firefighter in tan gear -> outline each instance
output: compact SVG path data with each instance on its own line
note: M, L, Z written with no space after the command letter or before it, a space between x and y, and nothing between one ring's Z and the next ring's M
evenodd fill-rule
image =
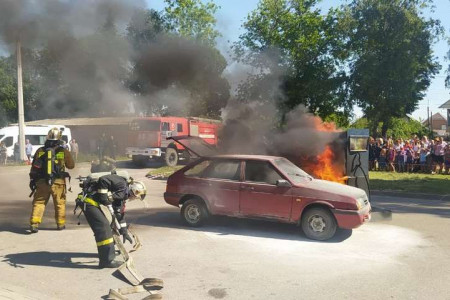
M51 195L53 199L55 210L55 217L58 231L65 229L66 184L65 179L70 176L64 169L73 169L75 164L68 150L63 148L61 139L62 133L58 128L53 128L48 132L47 139L44 146L38 149L35 154L33 160L30 173L30 187L34 196L32 204L33 206L30 221L30 229L31 233L37 233L39 224L41 223L45 208Z

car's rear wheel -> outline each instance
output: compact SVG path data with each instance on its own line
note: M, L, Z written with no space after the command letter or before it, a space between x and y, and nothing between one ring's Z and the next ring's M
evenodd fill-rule
M337 229L337 225L334 217L329 209L325 208L317 207L309 209L304 213L302 217L301 224L303 231L306 236L311 239L323 241L323 240L327 240L333 237Z
M208 212L204 202L198 199L190 199L183 204L181 211L181 217L185 224L192 227L199 227L205 222L208 217Z

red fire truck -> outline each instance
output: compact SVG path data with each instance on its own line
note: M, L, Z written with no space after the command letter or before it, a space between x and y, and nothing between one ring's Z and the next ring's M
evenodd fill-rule
M152 158L163 159L168 166L173 166L177 165L179 160L189 160L189 154L180 144L176 143L172 140L167 140L167 137L184 135L197 136L203 139L208 143L212 145L217 145L217 130L221 125L221 121L200 118L168 117L144 117L133 120L129 125L128 146L126 149L126 154L132 157L133 161L138 165L142 165Z

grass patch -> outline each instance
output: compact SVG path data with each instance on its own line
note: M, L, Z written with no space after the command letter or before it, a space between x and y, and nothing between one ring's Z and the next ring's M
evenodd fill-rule
M147 173L147 176L158 176L167 177L171 175L178 170L184 167L185 166L179 165L178 165L174 167L166 166L164 166L159 168L153 169Z
M445 195L450 194L450 175L441 175L400 173L384 172L370 172L369 175L371 189L385 191L398 191L414 193L423 193Z

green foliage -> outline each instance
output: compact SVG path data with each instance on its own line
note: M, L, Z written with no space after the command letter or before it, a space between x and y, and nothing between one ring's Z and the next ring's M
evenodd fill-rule
M0 126L5 126L9 121L17 119L17 93L15 79L13 75L15 71L10 63L10 61L4 58L0 58Z
M207 2L205 3L199 0L165 0L167 6L165 10L165 17L170 31L175 33L180 36L189 38L211 46L215 46L215 40L220 34L215 28L217 21L214 15L220 7L213 2Z
M312 112L324 118L333 114L339 109L346 118L350 115L352 103L347 96L346 77L344 70L343 60L346 56L341 34L337 25L338 11L332 10L326 15L322 15L319 9L315 7L318 1L314 0L305 1L295 0L261 0L255 10L249 14L243 26L246 31L242 34L238 43L234 45L235 55L239 60L251 65L259 71L257 75L252 76L239 89L240 100L254 100L267 101L267 99L275 99L282 111L287 112L302 103Z
M423 136L430 136L429 130L420 122L410 118L394 118L390 121L390 125L385 135L380 134L382 133L383 123L379 121L377 124L373 124L372 121L365 118L360 118L353 123L349 127L362 129L365 128L371 128L370 135L374 137L386 137L401 138L405 139L410 138L414 135ZM375 127L375 131L373 130Z
M130 43L135 50L139 52L143 50L156 40L157 36L169 31L168 26L164 16L160 13L154 10L140 9L141 10L136 10L134 14L127 27L127 38Z
M401 118L394 118L391 122L391 127L386 131L386 136L390 136L398 138L409 138L415 134L419 136L430 136L430 133L426 127L421 124L422 123L413 119Z
M339 112L334 112L336 113L332 113L325 117L323 119L324 122L335 123L338 128L340 128L344 129L349 127L350 126L350 122L348 117L345 113Z
M388 129L395 125L392 118L402 118L416 109L419 101L423 99L424 93L430 84L431 80L440 68L431 48L436 37L442 30L438 21L424 18L421 13L425 1L407 0L393 0L389 1L371 0L354 0L345 10L342 19L341 24L349 34L348 45L352 55L352 59L350 63L350 89L353 97L373 124L383 123L381 134L386 135Z
M17 122L18 114L17 101L18 103L17 88L17 77L16 58L14 54L8 57L0 57L0 126L6 126L8 123ZM35 83L36 74L34 70L35 53L24 48L22 51L23 79L23 91L25 111L25 117L30 118L32 117L36 108L36 97L38 89Z

